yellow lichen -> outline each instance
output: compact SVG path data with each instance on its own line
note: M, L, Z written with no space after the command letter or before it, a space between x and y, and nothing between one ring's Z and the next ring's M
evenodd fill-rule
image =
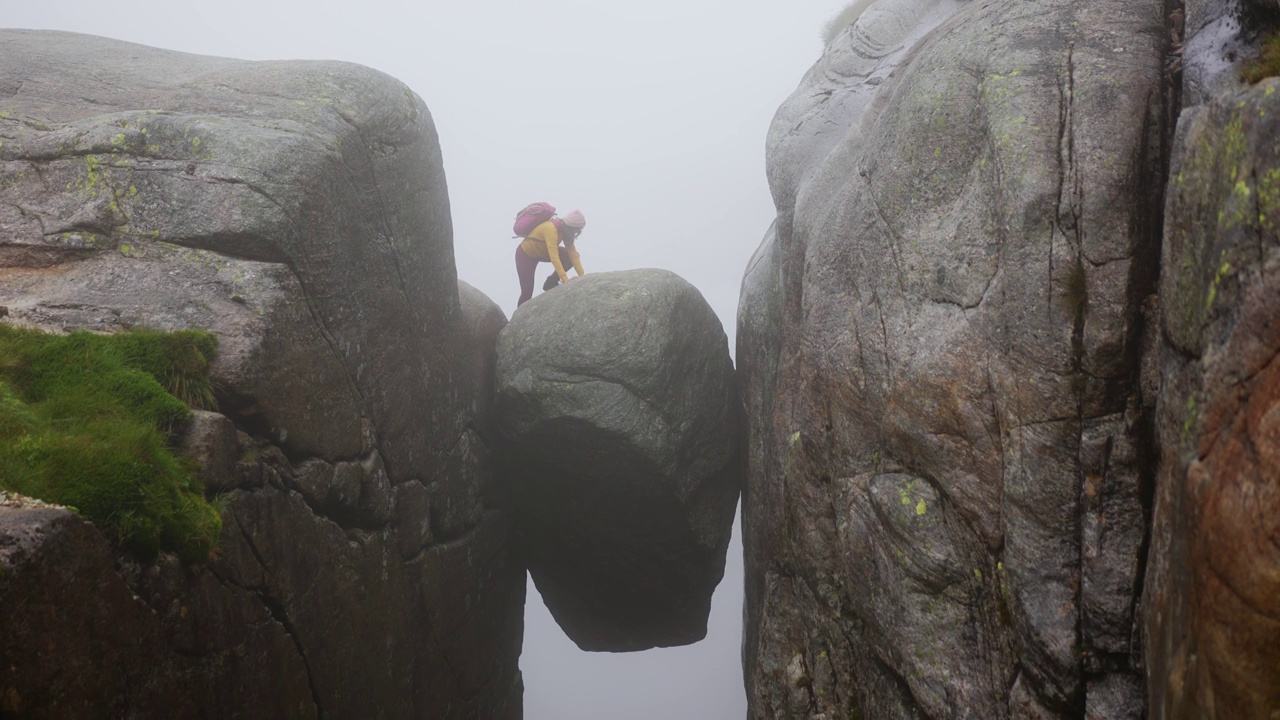
M1230 263L1225 260L1225 250L1222 255L1222 259L1208 292L1206 304L1206 309L1211 308L1216 296L1217 289L1221 284L1223 280L1233 269Z
M1280 167L1268 171L1263 174L1257 188L1257 194L1259 218L1259 224L1263 229L1271 230L1275 229L1275 218L1280 216Z

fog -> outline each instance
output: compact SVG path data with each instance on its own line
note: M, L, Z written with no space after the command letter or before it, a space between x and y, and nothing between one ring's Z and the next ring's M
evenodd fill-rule
M510 317L518 295L510 227L515 211L535 200L584 211L588 225L578 243L586 273L654 266L674 271L698 287L720 317L732 348L739 285L744 267L774 217L764 169L764 138L772 115L821 52L820 29L848 0L731 1L725 0L655 0L636 7L593 0L430 0L416 4L224 0L217 3L64 0L10 1L5 6L4 26L90 33L186 52L252 59L338 59L369 65L403 81L426 101L438 128L449 185L458 276L493 298ZM614 655L579 652L557 627L530 584L522 667L528 720L742 718L746 707L740 668L742 556L737 527L723 582L716 592L707 640L690 647ZM550 268L542 264L537 284Z

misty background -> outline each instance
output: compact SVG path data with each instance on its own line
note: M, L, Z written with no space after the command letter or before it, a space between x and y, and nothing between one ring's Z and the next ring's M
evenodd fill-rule
M64 30L100 35L184 52L250 59L337 59L368 65L400 79L427 102L439 133L451 203L458 277L486 293L511 317L518 294L510 227L516 211L534 200L585 212L588 226L577 243L586 273L658 266L675 272L698 287L720 318L732 347L742 271L775 216L764 169L764 138L773 113L822 53L822 28L849 0L656 0L632 5L591 0L428 0L422 3L248 0L185 4L155 0L11 0L0 21L5 27ZM526 720L743 719L746 709L740 665L743 571L739 528L735 525L725 576L714 597L707 639L693 646L624 654L582 653L557 627L530 582L522 663ZM538 286L552 267L539 265Z

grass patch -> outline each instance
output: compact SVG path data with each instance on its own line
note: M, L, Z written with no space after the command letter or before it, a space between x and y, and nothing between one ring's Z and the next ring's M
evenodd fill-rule
M207 369L216 351L216 338L197 330L171 333L137 330L108 336L81 332L59 336L0 324L0 488L76 509L125 547L145 557L170 549L188 563L205 561L220 531L221 515L205 500L192 463L174 453L168 441L190 420L190 406L212 409L214 400Z
M1258 56L1241 67L1240 74L1241 80L1250 84L1256 83L1266 78L1280 75L1280 33L1273 33L1264 41Z

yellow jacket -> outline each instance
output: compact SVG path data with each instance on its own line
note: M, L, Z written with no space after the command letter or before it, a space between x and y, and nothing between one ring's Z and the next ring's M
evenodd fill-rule
M566 271L562 264L558 249L560 242L559 234L554 223L550 221L546 221L537 226L520 245L521 250L531 258L551 262L560 278L561 282L568 282L568 277ZM579 277L585 274L577 251L573 241L564 243L573 267Z

